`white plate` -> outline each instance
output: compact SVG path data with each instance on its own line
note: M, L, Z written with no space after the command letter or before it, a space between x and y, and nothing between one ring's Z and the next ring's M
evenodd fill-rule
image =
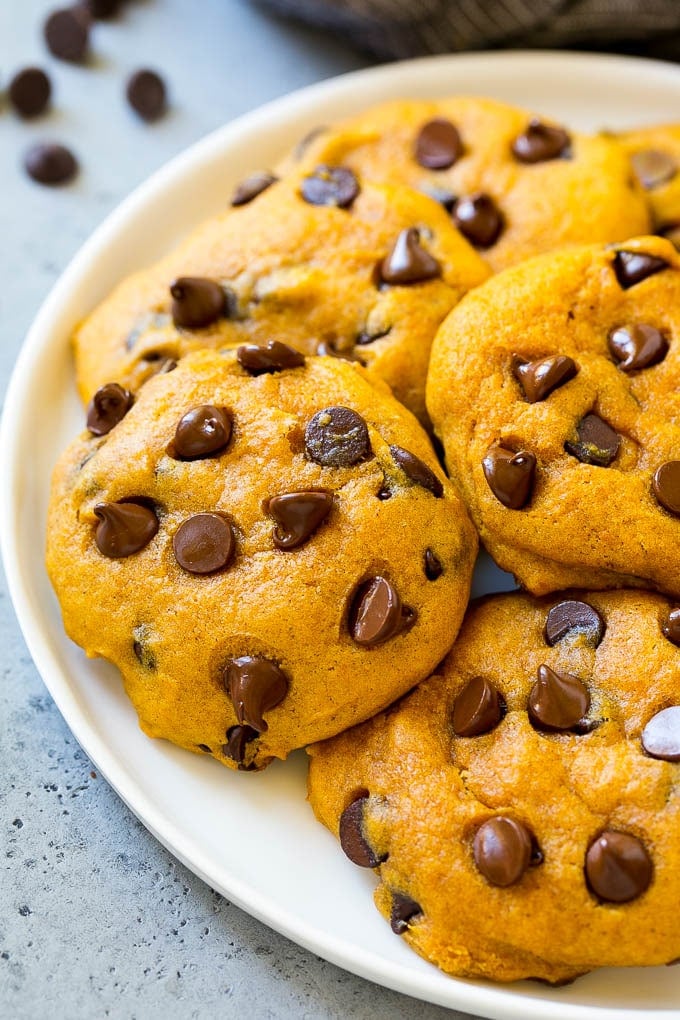
M680 967L596 972L561 990L530 983L502 986L450 979L413 954L377 913L372 902L373 876L351 865L327 831L315 821L305 799L305 758L301 752L257 775L238 774L141 734L115 671L105 663L88 661L63 635L59 611L43 567L43 542L50 471L62 447L82 428L82 410L77 403L67 339L71 328L124 274L151 261L202 218L222 209L233 184L251 169L273 164L282 151L309 129L385 98L439 96L458 92L492 96L530 108L585 129L678 119L680 108L680 70L670 65L595 55L512 53L445 57L392 65L349 75L292 94L225 126L173 161L142 186L107 219L72 262L41 309L25 343L8 392L3 423L0 473L2 549L11 593L27 644L50 692L81 745L115 789L153 834L193 871L244 909L300 944L347 969L407 994L490 1017L547 1018L648 1016L657 1011L680 1013Z

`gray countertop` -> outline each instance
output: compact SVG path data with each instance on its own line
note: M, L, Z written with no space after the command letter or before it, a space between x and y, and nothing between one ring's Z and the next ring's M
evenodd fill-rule
M279 936L225 900L171 857L118 799L77 744L46 691L22 641L3 581L0 591L0 645L4 649L0 695L0 799L4 854L0 887L0 1014L11 1020L118 1018L289 1017L407 1017L415 1010L423 1020L463 1015L419 1003L342 971ZM51 285L89 233L129 191L174 154L222 123L292 89L364 65L362 57L319 34L272 20L242 0L135 0L118 20L95 25L92 61L86 68L60 63L46 54L39 29L51 0L0 0L0 90L16 68L37 62L49 71L56 91L51 114L23 124L3 104L0 108L0 324L0 381L4 392L25 332ZM83 169L75 185L53 191L31 183L20 170L23 152L34 139L60 139L77 151ZM127 73L141 66L157 67L168 80L173 105L166 119L145 127L126 107L121 95Z

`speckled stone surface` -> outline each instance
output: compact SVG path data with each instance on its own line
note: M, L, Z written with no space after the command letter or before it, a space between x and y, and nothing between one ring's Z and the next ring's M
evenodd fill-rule
M3 581L0 591L0 777L1 872L0 881L0 1015L12 1020L115 1018L119 1020L185 1020L215 1016L261 1018L391 1018L417 1015L422 1020L463 1016L442 1008L421 1004L344 972L289 942L226 901L173 859L140 824L97 773L72 736L40 680L20 636ZM142 0L128 3L124 17L95 26L93 56L88 69L62 64L47 56L40 36L41 19L55 3L41 0L1 0L0 5L0 90L17 68L37 61L53 76L54 100L52 114L24 124L0 103L0 322L0 382L3 394L24 333L46 293L77 248L124 195L176 152L227 120L293 88L360 66L361 58L320 35L274 22L242 0ZM74 147L83 168L76 185L54 192L27 181L20 168L23 152L34 140L53 137ZM167 117L150 128L136 119L121 99L125 78L134 68L151 65L167 77L172 105Z

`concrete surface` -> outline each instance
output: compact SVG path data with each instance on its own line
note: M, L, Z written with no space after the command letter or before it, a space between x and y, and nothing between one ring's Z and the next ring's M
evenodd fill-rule
M346 973L290 943L236 908L177 863L150 835L95 772L48 696L25 648L4 587L0 591L0 646L3 650L0 695L0 823L2 827L2 878L0 882L0 1014L7 1020L62 1020L237 1017L260 1018L395 1018L416 1015L423 1020L439 1020L463 1015L415 1002ZM0 90L16 68L37 61L50 71L56 90L52 114L29 124L21 123L4 105L0 106L0 381L3 393L23 336L42 299L75 250L128 191L178 151L221 123L291 89L362 65L360 57L318 34L274 22L243 0L136 0L118 21L95 26L93 59L88 69L61 64L46 55L39 32L44 13L56 4L45 0L0 0ZM20 168L21 155L34 138L62 139L76 150L84 169L76 185L56 192L28 182ZM157 67L166 75L174 102L170 115L152 128L142 125L126 107L120 95L127 72L143 65Z

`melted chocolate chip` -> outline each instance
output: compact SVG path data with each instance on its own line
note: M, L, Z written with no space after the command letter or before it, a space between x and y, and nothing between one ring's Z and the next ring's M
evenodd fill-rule
M469 196L465 196L458 199L453 207L452 216L455 225L467 240L476 248L485 249L496 243L504 226L504 222L502 214L491 196L480 191Z
M617 456L621 441L620 437L613 428L596 414L587 414L576 426L578 440L567 440L564 445L565 451L585 464L608 467Z
M653 477L652 484L653 493L660 505L676 516L680 516L680 461L670 461L661 465L656 471Z
M649 756L658 759L673 762L680 762L680 706L671 706L656 713L647 723L642 733L641 740L643 748Z
M602 900L609 902L623 903L635 899L644 893L652 880L653 872L653 864L645 847L637 837L627 833L610 830L606 830L589 845L585 861L585 872L588 885L592 892Z
M42 114L48 106L51 94L51 84L49 78L42 69L35 67L28 67L17 72L11 80L8 87L7 94L10 103L17 114L23 118L28 119Z
M286 675L274 662L262 657L243 656L229 662L224 671L224 680L235 710L239 724L248 726L259 733L267 731L268 726L263 717L264 713L280 704L287 695L289 684Z
M157 533L159 525L154 511L148 507L135 502L122 501L115 503L101 503L95 506L94 513L99 519L95 534L96 545L101 553L110 558L120 558L129 556L143 549Z
M83 7L74 6L66 8L55 10L46 19L43 30L45 40L50 53L57 58L65 61L78 63L84 60L88 49L90 20L87 11Z
M336 346L336 343L330 340L321 340L317 345L316 352L317 356L327 356L350 362L355 362L365 366L365 361L354 351L348 347L343 347Z
M140 69L133 73L128 79L126 87L126 98L132 109L145 121L152 122L158 119L165 113L167 106L167 91L164 81L155 71L148 69Z
M108 434L125 416L133 404L133 397L131 393L116 383L108 383L98 389L89 404L87 410L86 424L88 429L93 435L100 436Z
M342 813L339 824L339 837L342 848L348 858L355 864L361 867L374 868L386 859L386 855L378 857L369 844L364 834L364 814L370 798L366 795L362 795L351 803Z
M38 183L50 186L54 186L66 183L74 178L78 171L78 163L72 152L64 146L56 143L36 143L29 148L24 159L24 166L29 176Z
M198 743L200 744L197 744L198 749L204 752L205 753L212 754L212 750L209 746L209 745L202 743Z
M588 644L595 648L601 643L606 627L605 623L599 612L592 606L584 602L575 600L565 600L553 606L548 613L544 630L544 636L547 644L553 646L571 632L582 634Z
M440 263L420 244L420 232L415 228L408 228L400 232L390 252L378 266L378 275L381 282L394 285L408 285L427 281L441 276L442 271Z
M305 358L300 352L281 342L274 340L270 340L264 345L251 344L240 346L237 351L237 359L240 365L252 376L258 376L262 374L278 372L287 369L304 366Z
M662 631L665 637L675 645L680 646L680 606L670 610L668 617L662 627Z
M415 619L415 611L402 605L401 600L394 586L382 576L376 576L358 587L353 597L349 613L349 630L354 641L361 646L372 647L380 644L396 636L412 624Z
M333 494L326 490L292 492L272 497L267 503L267 512L278 522L272 533L273 541L277 548L288 551L297 548L306 542L331 511L333 503Z
M545 400L552 392L574 378L578 371L577 365L570 356L557 355L531 362L525 360L518 355L513 355L513 373L520 385L527 401L533 403Z
M252 201L272 185L277 182L278 178L273 174L267 171L255 171L237 185L233 193L231 200L231 206L238 207L249 203Z
M368 345L387 336L391 331L391 325L386 328L375 332L362 331L356 336L355 343L360 346Z
M487 733L496 727L504 716L505 702L496 687L486 678L476 677L469 681L456 698L453 705L452 726L454 733L460 737L472 737Z
M443 484L430 468L419 458L405 449L395 445L390 445L390 451L395 462L412 482L428 491L438 498L443 496Z
M305 447L308 458L323 466L347 467L368 459L372 454L367 425L363 418L353 410L343 407L330 407L317 412L308 422L305 431Z
M483 471L487 482L495 497L506 507L512 509L522 509L531 499L535 475L536 457L528 451L515 452L498 445L490 448L483 461Z
M222 752L224 756L229 758L238 764L240 769L248 768L244 766L246 754L247 745L258 737L258 731L247 725L236 725L229 728L226 732L226 742L222 747Z
M330 206L346 209L350 207L359 194L360 190L359 182L353 172L348 168L340 166L336 167L322 165L317 167L313 174L304 178L301 187L301 195L307 203L317 206Z
M416 139L415 150L415 159L422 166L428 169L440 170L449 168L462 156L463 147L459 132L453 123L443 118L436 118L423 125Z
M524 133L520 134L513 142L511 148L516 159L520 162L526 164L533 164L569 156L571 141L570 136L563 128L546 124L538 119L531 119Z
M224 290L216 281L199 277L179 277L171 285L170 290L172 297L172 315L175 326L185 329L198 329L207 327L227 315L227 298Z
M637 251L617 251L614 257L613 268L618 282L622 289L626 290L668 267L668 263L661 258Z
M424 556L424 568L425 574L428 580L433 581L437 580L443 573L443 567L441 562L434 552L430 548L426 548Z
M407 931L413 921L423 915L423 911L419 904L411 898L402 893L394 892L392 895L392 901L390 923L392 930L395 934L400 935Z
M518 882L531 864L533 840L531 831L522 823L503 815L497 815L482 824L475 834L473 849L475 864L482 875L493 885L506 887Z
M678 172L678 165L671 154L663 151L650 149L637 152L632 154L631 159L633 170L642 187L646 190L653 190L672 180Z
M609 349L622 371L629 372L643 369L654 365L662 361L668 352L669 346L667 339L656 327L642 323L636 323L628 326L621 327L611 332L608 338Z
M173 546L175 557L180 567L192 574L205 575L224 569L232 560L235 549L235 540L231 524L219 513L206 512L193 515L182 523L173 537Z
M590 707L590 695L586 686L580 678L569 673L557 672L544 664L538 667L538 678L530 692L528 702L528 714L532 724L541 729L560 731L573 729L587 714Z
M191 409L184 414L177 425L170 455L177 459L192 460L206 457L225 448L230 440L232 432L232 423L227 409L209 405L201 405Z

